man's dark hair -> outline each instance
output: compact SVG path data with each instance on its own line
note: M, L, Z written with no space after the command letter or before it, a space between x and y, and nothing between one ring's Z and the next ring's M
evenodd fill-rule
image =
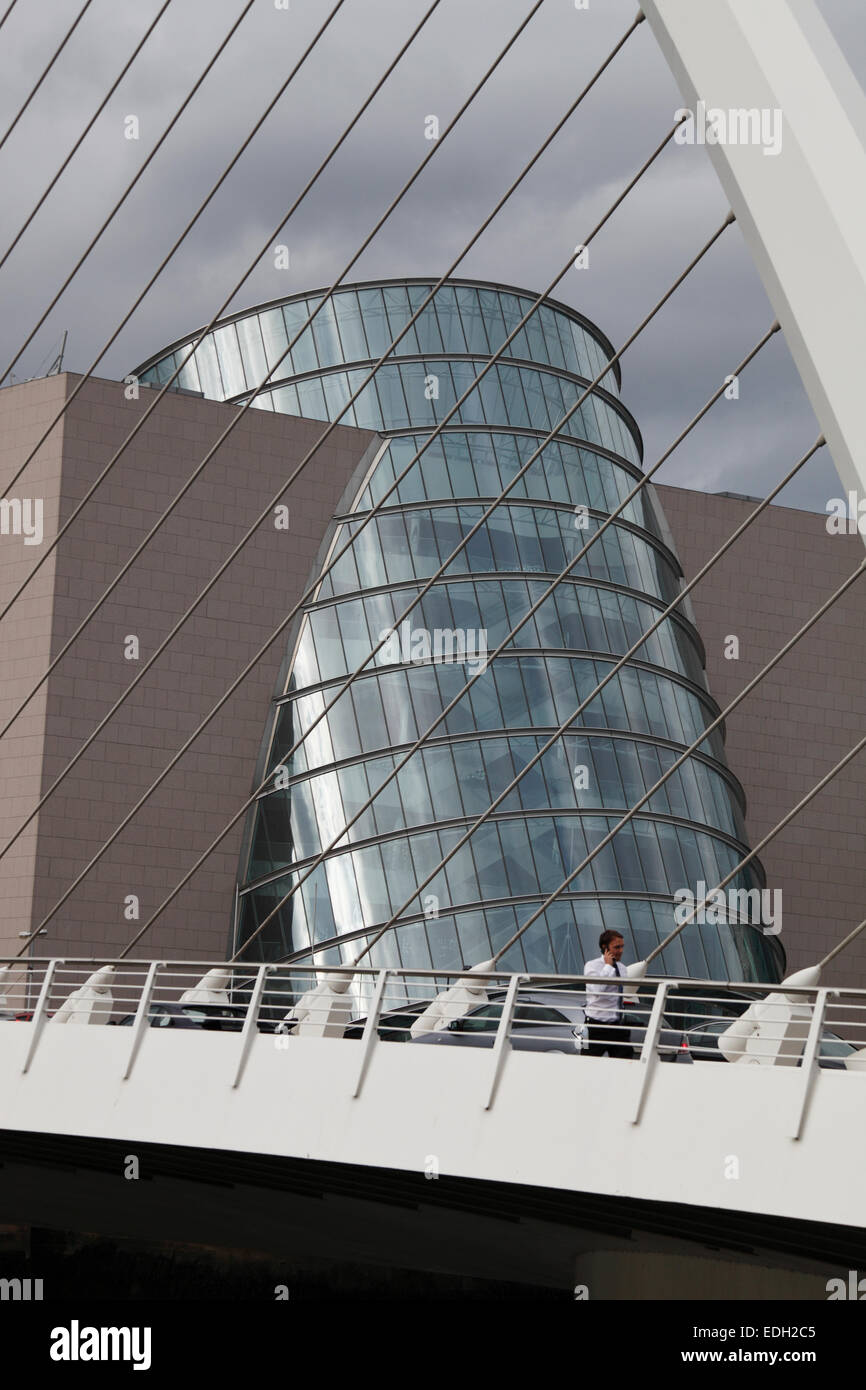
M620 939L624 940L623 933L612 929L608 929L601 933L599 940L599 946L603 953L612 941Z

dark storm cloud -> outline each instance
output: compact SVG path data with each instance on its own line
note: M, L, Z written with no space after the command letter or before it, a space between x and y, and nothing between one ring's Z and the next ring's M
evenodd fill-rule
M290 203L426 9L420 0L350 0L196 228L97 369L116 378L164 344L207 321L271 234ZM258 0L226 55L16 369L20 377L39 372L64 328L71 331L66 365L85 370L266 105L331 7L323 0L292 0L288 13ZM547 0L508 58L348 277L443 273L635 15L633 0L594 0L589 11L576 11L572 0ZM232 307L332 282L425 154L424 117L436 113L444 127L530 7L529 0L445 0L339 155L282 234L292 253L291 272L279 272L265 255ZM71 167L1 274L0 370L26 336L100 221L142 161L242 6L241 0L175 0ZM670 126L680 96L645 25L457 272L539 289L546 287ZM641 424L651 464L765 330L774 316L735 226L624 359L624 395ZM589 271L570 271L555 294L596 319L616 344L621 344L723 219L727 206L703 150L675 147L668 151L593 243ZM97 0L1 156L0 247L5 248L159 7L155 0L129 7ZM784 343L778 335L742 380L740 401L722 402L661 473L663 481L710 490L765 491L813 441L818 428ZM49 0L15 10L0 36L0 132L11 119L81 2ZM823 9L861 80L866 69L866 30L860 0L823 0ZM820 510L840 486L825 457L785 492L783 501ZM139 117L141 141L123 139L124 117Z

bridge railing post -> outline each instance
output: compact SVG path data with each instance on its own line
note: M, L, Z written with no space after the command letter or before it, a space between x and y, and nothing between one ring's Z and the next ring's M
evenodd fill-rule
M47 1009L54 977L57 966L65 964L65 960L51 959L47 965L35 1010L31 1022L32 1032L29 1045L22 1070L22 1074L27 1073L37 1048L44 1027L48 1017Z
M509 1034L516 1004L518 988L520 984L528 980L529 976L513 974L509 981L493 1048L492 1073L485 1109L489 1110L492 1105L509 1048Z
M254 1038L257 1033L262 998L267 978L273 969L271 965L263 963L257 969L255 982L247 1009L241 1034L240 1053L232 1087L236 1088L240 1083Z
M137 1008L131 1031L132 1035L127 1063L122 1079L127 1080L131 1073L146 1030L150 1025L149 1011L158 971L163 968L164 963L155 961L150 964Z
M819 1067L819 1052L828 999L831 995L837 998L839 991L820 987L817 991L808 1033L801 1061L802 1072L791 1134L792 1139L799 1140L802 1134L814 1080Z
M647 1026L638 1063L639 1068L631 1124L639 1123L651 1077L658 1060L658 1041L662 1026L669 987L668 982L658 984Z
M361 1057L355 1086L352 1094L352 1098L358 1098L360 1094L374 1046L378 1040L378 1025L381 1014L387 981L393 972L383 968L377 975L372 1003L367 1016L361 1041Z

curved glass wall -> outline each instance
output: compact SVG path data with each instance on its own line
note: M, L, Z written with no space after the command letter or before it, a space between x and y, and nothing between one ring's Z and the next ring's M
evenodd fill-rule
M302 327L321 301L323 295L298 296L245 313L226 322L206 336L177 382L180 387L202 392L208 398L225 400L256 388L270 371L287 378L346 364L375 362L382 355L431 292L435 281L416 280L340 288L307 328ZM509 289L453 281L443 286L394 350L394 357L433 354L488 357L495 353L532 306L535 297ZM600 374L612 353L611 345L595 326L565 307L549 301L529 320L503 355L553 368L590 381ZM140 379L158 383L168 380L198 335L192 336L139 369ZM620 370L615 366L604 377L603 386L618 395ZM287 347L304 328L290 352Z
M371 964L454 970L490 957L719 714L705 684L703 650L688 599L650 635L597 696L590 694L681 591L681 571L652 488L642 489L579 562L575 557L639 482L642 447L637 425L619 400L619 368L606 368L613 350L599 330L564 305L546 302L476 387L473 380L534 302L523 290L457 281L443 287L368 385L368 373L433 287L426 280L342 288L287 352L322 293L295 297L237 316L207 335L178 383L215 399L242 401L272 373L255 406L377 430L386 441L343 515L334 518L315 595L294 625L256 776L269 783L247 820L233 945L240 947L275 908L279 909L249 949L250 959L348 961L392 913L401 917L368 957ZM626 932L629 958L641 958L671 930L675 891L715 885L746 853L743 791L725 764L723 729L716 729L502 960L506 968L579 972L605 926ZM663 955L662 968L674 975L777 980L785 962L778 940L749 925L690 925ZM412 892L584 699L588 706L418 897ZM165 382L185 353L180 343L138 372L144 381ZM514 478L597 376L603 379L516 484ZM762 888L764 871L755 862L730 883L733 889ZM385 778L429 729L425 744L383 789ZM465 392L468 398L428 448L429 435ZM487 657L518 623L522 626L492 664ZM448 570L419 598L422 587L446 560ZM509 496L481 523L486 509L505 487ZM348 691L342 683L362 666Z

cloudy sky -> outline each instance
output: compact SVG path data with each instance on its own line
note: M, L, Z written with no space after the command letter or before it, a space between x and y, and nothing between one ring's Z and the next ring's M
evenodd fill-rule
M531 0L442 0L381 94L280 237L291 248L291 270L279 272L266 248L285 211L427 9L432 0L345 0L340 12L220 192L95 371L117 379L150 354L207 321L256 257L257 266L231 305L235 308L333 282L430 146L424 137L425 117L436 113L443 129L531 7ZM328 14L335 0L291 0L287 11L257 0L228 50L14 370L19 378L42 374L68 328L67 368L87 370ZM347 278L443 273L636 14L635 0L591 0L589 11L576 11L573 0L546 0L510 54ZM242 0L173 0L140 56L0 274L0 372L8 365L108 211L127 185L244 5ZM669 127L681 98L645 24L456 273L540 290L547 286ZM773 314L735 226L624 359L624 397L642 426L650 464L770 325ZM570 271L556 295L594 318L619 345L723 220L727 207L703 149L672 146L596 239L588 271ZM0 252L8 246L163 2L93 0L78 30L0 154ZM765 492L814 440L819 429L780 334L742 381L740 401L721 403L659 475L662 482L714 491ZM20 0L0 35L0 137L84 0ZM866 84L866 20L862 0L819 0L861 83ZM825 454L781 496L786 504L821 511L841 487ZM124 120L139 119L140 140L124 139Z

